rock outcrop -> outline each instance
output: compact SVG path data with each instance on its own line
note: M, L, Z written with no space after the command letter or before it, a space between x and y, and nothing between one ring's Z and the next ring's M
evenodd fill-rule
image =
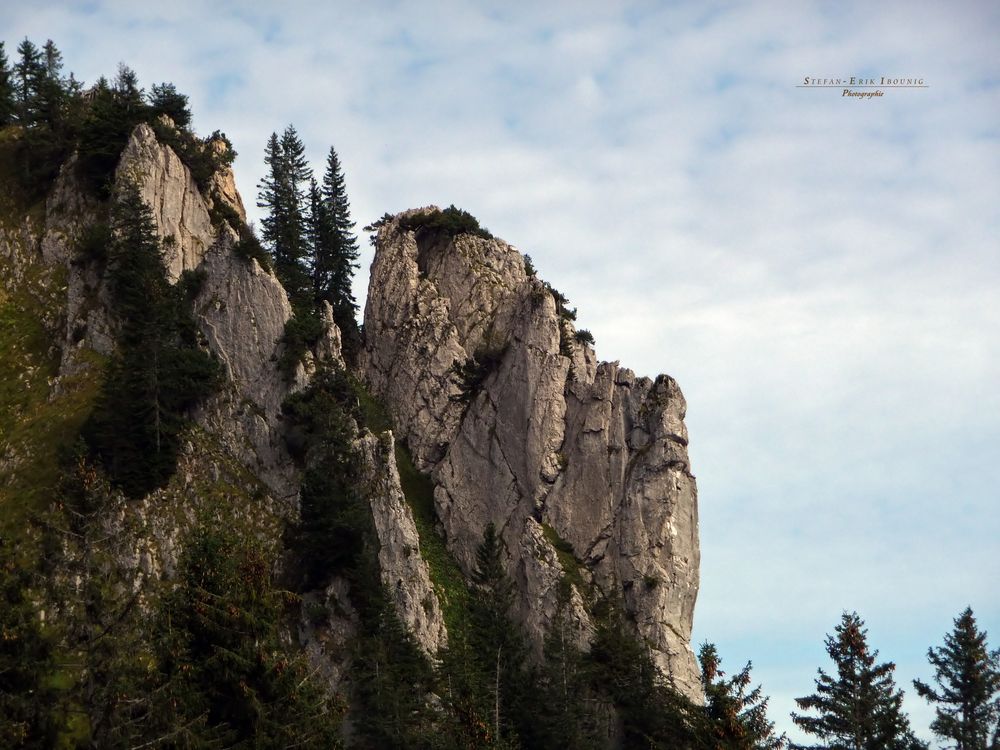
M616 363L598 363L591 348L577 338L563 297L535 276L517 250L499 239L402 227L417 211L386 220L379 233L366 306L365 341L357 372L389 412L394 429L375 436L363 430L354 446L379 548L380 575L397 612L425 653L433 657L448 642L445 621L396 464L394 432L433 484L434 507L450 552L468 577L487 523L494 523L506 547L508 571L518 591L514 609L538 651L556 614L567 617L583 645L593 631L592 606L603 594L622 602L661 670L687 695L699 699L699 680L689 643L699 566L696 490L687 455L684 397L671 377L640 378ZM183 534L203 508L203 497L226 498L225 518L239 519L278 547L283 526L297 517L300 475L286 450L282 406L290 393L305 386L322 362L346 368L331 306L320 309L326 331L291 378L277 367L292 306L274 273L237 252L236 224L245 220L244 206L228 168L214 174L204 195L181 159L145 123L136 127L122 155L115 178L133 180L154 216L171 282L190 270L194 312L202 344L221 362L227 382L199 411L171 484L132 504L122 504L117 516L125 565L151 578L172 576ZM115 334L100 258L85 258L86 233L103 209L78 182L72 159L61 170L42 213L0 227L0 256L10 276L0 288L35 284L48 295L37 299L52 340L52 395L79 375L92 375L87 398L95 398L103 357L114 352ZM346 579L334 578L325 590L307 594L298 635L317 670L334 686L347 678L351 638L359 624Z
M431 582L427 564L421 557L417 529L411 512L404 497L394 456L394 442L392 433L387 431L378 436L366 434L355 443L361 459L365 494L369 502L379 545L379 559L382 581L400 617L425 653L434 656L447 640L447 632L438 600Z
M293 388L301 386L301 381L289 383L276 366L285 325L292 316L292 309L284 290L274 275L262 269L256 260L238 257L232 251L233 238L227 232L205 255L199 269L204 272L203 282L194 303L196 317L209 348L225 367L229 385L202 412L198 421L225 441L235 455L269 487L276 497L294 503L298 490L296 473L284 444L281 420L281 405Z
M167 242L165 249L165 260L169 279L174 282L184 270L192 270L199 265L216 238L216 231L209 212L209 207L188 169L168 145L159 143L153 130L147 123L140 123L135 129L122 154L116 173L116 180L129 179L134 181L144 202L151 208L158 232Z
M435 483L435 505L451 551L469 574L485 527L490 521L500 530L510 555L509 571L520 588L519 612L535 643L540 644L557 606L556 585L564 574L551 539L570 544L581 576L599 592L621 598L660 667L676 687L697 700L700 696L698 674L689 643L699 566L696 490L688 459L684 396L670 377L639 378L616 363L597 363L591 349L577 339L563 298L529 272L519 251L500 240L424 229L404 230L400 223L417 213L410 211L385 222L379 232L366 305L364 374L373 392L386 403L419 468L430 473ZM586 591L575 591L569 607L583 634L587 631Z

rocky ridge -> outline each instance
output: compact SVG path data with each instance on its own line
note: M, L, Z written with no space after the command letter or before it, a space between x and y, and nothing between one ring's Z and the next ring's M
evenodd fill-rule
M435 504L450 550L469 575L485 525L492 522L501 532L509 554L508 569L518 586L520 619L538 645L558 607L557 583L564 576L552 539L569 545L586 584L575 586L569 608L583 641L591 625L585 602L595 591L621 598L662 671L688 696L700 700L699 674L689 645L699 565L696 489L687 454L686 405L678 385L670 377L639 378L617 363L597 363L591 348L576 339L571 321L552 289L526 270L523 255L502 240L403 228L405 220L436 207L399 214L380 227L366 306L364 374L372 391L384 401L418 466L431 474L435 484Z
M578 341L554 291L527 270L522 255L504 242L465 234L451 237L401 229L405 212L380 229L366 307L365 346L358 374L392 414L394 432L362 433L355 444L378 538L381 575L399 615L424 651L432 656L448 641L441 604L420 549L420 539L394 463L393 434L406 444L417 466L433 479L435 508L450 551L468 576L486 523L496 524L509 552L508 569L518 589L517 613L538 649L557 610L564 604L583 644L593 629L588 607L596 594L620 595L661 669L689 696L699 698L698 675L688 641L699 576L696 492L688 461L683 395L670 377L639 378L616 363L598 363L591 348ZM215 175L210 196L202 195L185 165L145 124L137 126L122 156L116 175L135 181L156 219L171 281L192 270L202 275L193 308L205 344L224 366L227 384L197 415L199 437L186 449L177 479L167 490L134 506L138 520L127 527L156 530L148 540L136 539L128 563L143 575L170 577L183 528L194 519L198 494L219 481L235 486L245 475L255 487L235 513L266 516L268 530L296 514L300 477L284 445L281 405L290 393L305 386L320 359L344 367L338 331L327 308L327 333L290 381L276 367L292 306L273 273L234 252L238 234L212 210L218 201L242 219L246 214L228 168ZM52 393L94 365L92 356L112 353L115 333L98 269L76 260L80 239L99 208L76 181L72 160L63 167L40 218L0 232L0 252L14 283L36 265L50 269L52 294L66 295L46 322L59 354ZM334 684L345 677L346 644L355 626L345 581L337 579L308 601L326 612L325 626L304 621L299 634L315 665ZM568 560L558 545L569 545L579 576L566 603L559 598ZM179 497L176 513L162 515L163 500Z

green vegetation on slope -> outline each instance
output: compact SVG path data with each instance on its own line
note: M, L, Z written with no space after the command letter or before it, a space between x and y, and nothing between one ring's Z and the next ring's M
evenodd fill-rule
M401 441L397 441L395 449L396 462L404 495L413 515L420 541L420 553L428 565L430 576L442 608L446 624L450 633L468 628L468 611L470 596L468 585L459 567L438 530L439 523L434 503L434 488L432 480L417 469L408 450Z
M46 275L31 267L21 287L11 294L0 287L0 384L0 451L6 459L0 464L0 533L22 529L29 515L43 509L52 500L60 454L72 445L97 396L101 381L101 358L90 354L91 366L78 374L60 381L58 393L53 393L52 384L58 371L59 353L53 345L53 335L43 322L47 306L61 307L63 286L60 275Z
M561 537L555 529L547 523L542 523L543 533L546 539L554 549L567 582L573 585L581 595L586 599L591 589L585 581L582 570L582 565L575 555L572 545Z

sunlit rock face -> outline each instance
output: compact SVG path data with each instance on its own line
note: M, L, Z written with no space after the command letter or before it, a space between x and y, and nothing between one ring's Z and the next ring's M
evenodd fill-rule
M565 572L552 542L571 549L584 584L575 586L567 608L583 642L592 628L584 601L599 591L621 599L661 670L687 695L700 700L699 676L689 642L699 574L696 485L688 460L684 397L672 377L639 378L617 363L598 363L590 346L579 341L559 295L527 269L522 254L503 241L466 234L450 236L438 230L406 229L412 215L432 208L406 212L386 221L379 230L365 314L364 376L375 395L384 401L418 466L434 479L436 507L450 550L468 575L486 525L492 522L501 533L509 556L507 569L519 587L518 615L538 646L559 605L558 585Z

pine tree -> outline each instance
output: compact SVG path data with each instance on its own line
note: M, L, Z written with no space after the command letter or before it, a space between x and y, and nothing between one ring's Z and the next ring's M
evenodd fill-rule
M134 71L122 65L112 85L102 76L95 85L93 97L80 126L78 142L80 174L102 198L110 197L113 174L123 150L136 125L145 118L148 111Z
M140 119L145 113L146 108L143 89L139 86L138 77L132 68L120 63L113 86L117 101L121 109L128 115L133 115Z
M579 634L568 614L572 586L563 577L558 586L557 610L546 635L543 653L544 658L539 679L539 705L545 707L534 716L536 726L532 746L546 748L572 750L598 749L605 745L601 741L600 723L596 715L598 702L590 686L586 667L587 655L578 643Z
M267 213L262 220L262 238L272 254L275 270L297 312L310 312L313 306L310 254L303 207L305 199L304 184L311 175L304 156L304 147L293 126L289 124L280 138L273 132L265 150L265 162L269 171L259 184L258 207L266 209Z
M144 576L122 564L121 550L114 547L119 536L109 533L106 524L112 505L119 499L101 468L87 459L85 446L78 446L76 453L60 475L56 504L39 519L45 531L43 538L44 564L47 569L48 601L61 636L61 661L66 665L62 677L69 683L69 703L85 714L89 747L122 748L138 744L141 727L149 711L149 648L139 601L147 592Z
M727 680L721 669L721 660L714 644L704 643L698 654L701 671L701 683L706 698L705 711L707 722L706 739L711 750L778 750L785 747L786 738L775 734L774 724L767 719L766 711L768 699L763 696L759 686L747 692L750 680L750 662L737 674Z
M158 85L154 84L151 88L149 96L149 103L151 114L154 119L164 114L171 119L176 127L182 130L188 129L191 123L192 116L189 106L187 96L178 92L174 84L165 82Z
M323 200L318 184L314 178L310 178L306 198L307 211L306 215L307 239L312 268L312 281L316 303L326 298L320 293L321 284L319 280L322 274L322 263L321 259L332 240L332 226L331 217L327 207Z
M819 738L822 744L810 747L831 750L917 750L927 747L914 737L902 708L903 693L895 687L892 674L896 666L890 662L876 664L878 652L869 649L863 621L857 614L845 612L833 635L826 638L826 650L838 669L834 678L819 668L815 694L795 700L800 709L817 712L817 716L792 713L792 719L802 730ZM792 744L793 750L802 750L809 747Z
M588 658L592 686L603 695L617 714L624 747L655 748L661 750L695 747L701 716L696 706L669 685L653 661L647 643L634 632L634 626L627 622L627 615L618 603L605 600L595 606L596 629Z
M0 128L10 125L14 120L16 110L15 97L15 89L12 71L4 47L4 43L0 40Z
M112 210L112 238L107 250L109 287L113 311L120 324L115 355L110 362L100 397L82 432L94 456L98 457L116 485L133 499L164 485L174 471L180 444L180 434L187 422L187 414L217 387L219 380L219 363L199 348L196 330L181 285L168 284L152 214L133 184L124 185Z
M19 124L25 127L30 127L36 123L38 118L38 96L39 88L45 74L45 70L42 54L34 43L25 38L18 46L19 61L15 65L15 88L17 103L17 117Z
M352 292L352 281L359 254L357 238L353 231L356 224L351 219L345 180L336 150L331 147L322 184L322 230L315 247L314 280L317 299L328 301L332 307L335 321L340 329L349 350L354 349L360 340L356 319L358 306Z
M914 687L920 696L937 705L935 718L930 728L942 739L954 741L954 750L986 750L997 743L990 736L996 729L1000 714L1000 650L988 651L986 632L979 631L971 608L967 608L954 621L954 630L944 636L944 647L928 649L928 659L935 671L936 689L919 680L914 680Z
M479 746L506 747L518 744L518 722L530 717L532 705L530 697L530 679L526 668L527 648L523 634L510 618L514 595L513 583L506 574L504 545L491 522L484 530L483 539L477 550L472 582L477 592L470 604L468 638L457 637L449 646L444 671L444 681L449 687L446 696L460 726L459 733L476 741Z
M162 603L157 616L157 657L162 674L161 683L171 700L160 700L166 712L153 718L161 725L159 732L146 731L147 735L184 732L193 734L192 741L170 744L181 747L204 747L221 739L223 747L292 748L328 748L340 746L337 739L340 712L307 667L303 654L291 651L284 637L285 608L299 603L296 597L275 588L271 572L274 561L267 559L259 544L241 538L231 530L207 525L199 528L185 545L179 567L178 586Z
M52 131L58 131L64 123L67 95L66 85L61 75L63 65L61 52L57 48L52 40L47 40L42 51L42 72L37 87L39 120Z

